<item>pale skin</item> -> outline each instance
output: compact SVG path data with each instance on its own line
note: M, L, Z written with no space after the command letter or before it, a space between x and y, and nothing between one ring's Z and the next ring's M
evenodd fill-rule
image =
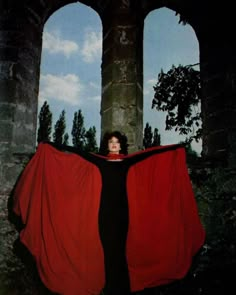
M120 143L118 139L119 138L113 137L109 139L108 142L108 150L110 154L119 154L121 149Z

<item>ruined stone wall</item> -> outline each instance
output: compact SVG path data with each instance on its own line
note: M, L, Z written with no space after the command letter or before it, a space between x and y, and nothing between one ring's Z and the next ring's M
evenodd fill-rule
M214 50L216 43L208 45L208 48L204 48L206 45L202 44L205 54L202 58L201 71L203 82L203 92L204 98L202 102L203 124L203 150L204 154L217 159L221 159L223 166L227 166L236 169L236 109L235 72L236 66L234 54L231 53L229 48L222 48L222 46L217 44L219 46L218 50ZM222 53L225 52L225 56L222 60Z
M127 135L129 143L129 153L142 149L143 127L143 17L139 12L134 10L130 11L129 7L120 4L112 15L110 10L102 16L103 28L103 44L104 48L102 62L102 92L101 115L102 119L101 126L101 134L103 135L106 131L117 130L121 130Z
M167 1L145 0L136 1L122 0L98 1L83 0L82 2L90 6L98 12L104 25L103 44L102 77L102 133L108 129L121 129L127 134L134 150L139 148L141 143L142 117L143 107L142 78L143 73L142 60L143 21L148 12L156 8L165 6L176 11L192 25L198 37L200 49L200 63L203 85L203 123L204 133L203 144L205 156L222 158L222 162L233 170L236 165L236 125L235 72L236 68L234 39L235 33L234 16L230 13L234 11L227 3L227 10L219 7L215 10L217 3L212 7L212 1ZM42 34L44 21L56 10L62 6L76 1L58 0L16 1L2 0L0 6L0 156L0 294L23 294L23 281L21 286L7 284L22 274L29 289L25 294L37 294L35 289L41 290L34 280L30 282L30 274L24 271L24 266L21 261L14 253L15 240L18 235L11 219L11 199L10 194L18 177L29 158L35 149L40 60L42 44Z
M236 48L234 40L235 30L235 19L231 5L225 6L221 3L214 3L214 8L212 3L207 1L202 1L191 6L182 6L180 10L181 18L189 23L193 28L199 41L200 63L200 68L202 85L202 110L203 144L203 156L230 168L236 169L236 90L235 86L236 68L236 63L235 52Z
M33 20L31 14L27 15L27 10L23 7L13 7L7 6L0 13L0 122L1 126L0 137L0 172L1 192L9 192L12 188L22 168L22 160L35 150L35 139L37 114L39 79L39 73L42 39L42 29L40 25Z

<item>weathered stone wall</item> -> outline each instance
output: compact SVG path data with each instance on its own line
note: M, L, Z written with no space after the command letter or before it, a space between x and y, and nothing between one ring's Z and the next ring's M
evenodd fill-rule
M129 1L125 0L113 1L95 1L83 0L82 2L93 8L100 15L103 26L102 88L101 121L101 133L111 129L119 129L127 133L130 144L130 152L137 150L142 146L143 114L143 60L142 56L143 26L145 16L152 10L164 5L180 14L182 19L186 19L196 32L200 48L200 62L203 96L202 103L203 125L203 156L222 158L222 162L235 168L236 162L235 150L236 145L235 82L235 47L233 38L234 22L230 7L222 7L216 4L213 10L210 2L202 1L156 1L152 0L144 1ZM1 183L0 190L4 192L11 190L21 169L19 158L26 157L35 150L39 77L43 25L54 11L65 5L77 1L24 1L18 2L2 0L1 4L0 23L0 118L1 125L0 136L0 178ZM226 15L224 21L220 22L222 15Z
M128 6L118 6L114 14L109 11L102 16L103 28L103 44L104 48L102 62L102 92L101 115L102 119L101 126L101 134L103 135L106 131L117 130L121 130L127 135L129 142L129 152L133 152L142 148L143 112L143 18L139 11L134 9L131 12Z
M236 166L236 121L235 74L236 66L234 38L235 34L234 11L228 2L227 5L215 3L213 8L212 1L148 0L115 0L101 1L83 0L82 2L97 11L101 18L103 25L102 91L101 122L102 133L110 129L119 129L125 132L128 136L132 151L139 149L142 143L143 85L143 63L142 56L143 24L145 17L151 10L165 6L179 13L183 19L187 20L195 31L199 42L203 97L202 104L204 136L203 141L204 156L211 159L216 158L218 163L224 164L233 170ZM11 210L11 192L25 164L35 149L38 96L43 25L53 12L65 5L77 1L61 0L53 0L17 1L1 0L0 5L0 158L0 266L0 294L29 294L46 293L24 267L19 258L14 253L14 242L18 236L15 226L9 220L9 214ZM19 275L23 276L20 286L14 286L12 291L8 283ZM24 281L30 290L23 292Z
M22 168L21 160L29 154L33 152L35 147L35 139L38 101L37 101L39 82L39 73L42 39L42 26L33 19L31 13L27 14L27 10L24 6L12 7L10 4L0 11L0 122L1 126L0 137L0 172L1 192L9 192L12 188Z
M235 29L235 18L233 14L233 10L231 6L227 6L222 3L214 3L214 5L208 1L199 1L192 5L182 6L180 12L185 19L191 24L199 41L200 61L200 66L202 85L202 111L203 133L203 156L214 161L220 161L222 165L236 169L236 96L235 80L236 74L236 61L235 54L236 46L234 41Z

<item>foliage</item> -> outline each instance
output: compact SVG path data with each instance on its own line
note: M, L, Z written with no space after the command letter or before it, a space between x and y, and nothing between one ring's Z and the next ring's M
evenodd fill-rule
M85 146L85 137L86 131L84 125L84 117L80 108L77 113L76 111L74 114L74 116L72 130L71 132L72 136L72 142L75 147L81 150L84 150Z
M196 151L194 150L193 149L191 144L192 143L187 140L185 142L181 141L180 144L183 144L185 146L186 156L187 163L191 165L196 163L200 163L201 158L200 157Z
M161 138L157 128L154 129L154 132L152 132L152 128L147 121L145 128L144 129L143 145L144 149L155 146L159 146L160 144Z
M153 137L152 147L153 146L159 146L161 143L161 134L160 136L159 132L157 128L154 128Z
M96 129L94 125L93 127L91 127L86 131L85 136L86 140L85 147L85 151L94 152L98 152L98 148L96 140Z
M153 138L152 128L149 124L147 121L144 131L143 145L145 149L152 146L152 136Z
M41 108L39 115L39 125L38 129L37 142L39 143L42 141L50 141L51 137L52 119L52 114L51 112L48 104L46 100Z
M205 212L203 216L203 220L208 233L206 242L209 259L212 266L223 266L221 265L236 263L236 185L236 173L226 169L216 168L205 173L205 177L198 183L194 190L196 197L199 201L199 206L205 207Z
M190 174L193 185L195 195L198 205L200 215L204 226L206 230L206 240L202 250L199 255L198 268L198 273L195 272L195 285L201 290L201 294L228 294L235 293L234 275L236 263L236 176L236 171L224 168L211 168L206 168L196 169L192 168Z
M158 81L154 88L155 94L152 103L152 108L155 108L159 111L167 112L166 119L166 130L171 130L173 127L180 135L184 135L188 136L187 139L190 143L194 139L198 142L202 134L201 124L200 101L201 88L200 85L200 72L193 69L193 66L180 66L176 67L173 65L171 69L165 74L162 69L158 76Z
M81 150L85 150L91 152L97 152L98 150L96 139L96 130L95 126L91 127L86 131L84 124L84 117L81 110L77 110L79 111L74 113L74 117L72 129L72 139L73 145ZM52 114L50 110L47 102L45 101L40 111L39 119L40 123L38 131L38 143L41 141L50 141L51 137ZM64 145L69 145L69 136L66 130L66 125L65 110L63 110L60 115L59 118L54 126L53 139L54 142L59 145L63 144Z
M63 139L63 143L61 144L65 145L68 145L69 143L69 137L68 133L65 133Z
M65 134L66 127L65 114L65 110L63 110L60 115L59 118L56 123L54 127L53 140L56 144L60 145L65 142L64 134ZM68 137L67 140L68 142Z
M186 17L185 15L184 17L184 15L177 12L176 13L176 14L174 15L179 16L179 22L177 23L181 24L182 22L182 25L185 25L189 23Z

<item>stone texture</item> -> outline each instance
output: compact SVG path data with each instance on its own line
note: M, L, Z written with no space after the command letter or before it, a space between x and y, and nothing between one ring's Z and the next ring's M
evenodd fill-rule
M100 15L103 26L102 90L101 124L102 134L109 129L118 129L123 131L127 134L130 145L130 152L140 149L142 145L143 111L143 26L146 15L153 10L162 7L167 7L178 13L194 30L199 41L202 90L203 146L203 158L225 165L232 170L236 169L236 99L236 57L234 11L231 3L214 2L210 1L150 0L133 1L129 0L119 0L99 1L83 0L79 2L91 7ZM13 245L17 235L15 228L9 220L9 197L18 177L35 149L36 135L37 109L42 41L42 34L45 22L53 12L67 4L77 2L73 0L54 0L16 1L2 0L0 6L0 157L0 211L1 216L0 259L0 294L6 295L23 294L46 294L42 286L34 279L14 253ZM13 291L8 283L20 274L22 279Z

